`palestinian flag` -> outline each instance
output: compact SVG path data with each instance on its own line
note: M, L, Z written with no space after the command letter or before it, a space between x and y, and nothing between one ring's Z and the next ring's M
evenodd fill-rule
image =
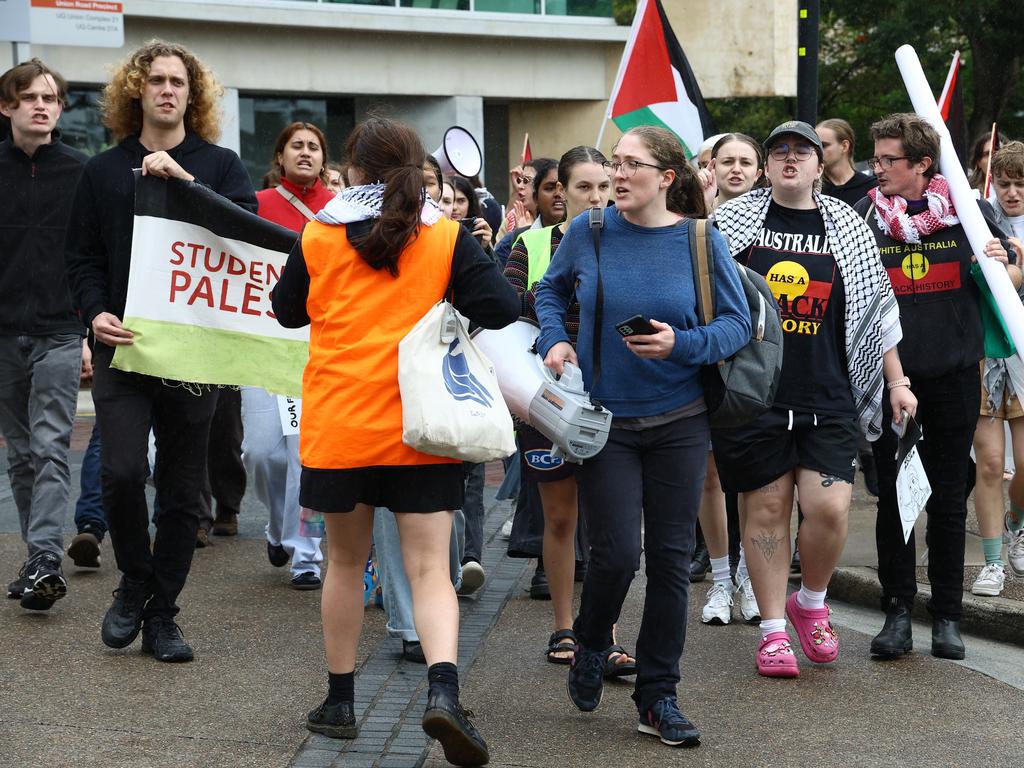
M711 120L692 70L678 41L669 24L661 0L640 0L609 103L608 116L623 132L640 125L653 125L667 128L678 136L688 157L693 157L706 137L714 134Z

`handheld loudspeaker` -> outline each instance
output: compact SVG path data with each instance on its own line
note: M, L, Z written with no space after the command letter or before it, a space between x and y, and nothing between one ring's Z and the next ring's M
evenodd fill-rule
M482 166L482 154L478 144L472 135L465 129L459 126L452 126L446 130L441 144L432 154L439 164L443 173L447 175L458 175L468 178L472 178L480 173Z

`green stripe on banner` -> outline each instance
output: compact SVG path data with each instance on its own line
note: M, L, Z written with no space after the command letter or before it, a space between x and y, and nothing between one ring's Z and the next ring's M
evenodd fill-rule
M172 380L208 384L263 387L271 392L293 397L301 397L303 371L308 359L308 342L257 336L231 331L138 318L126 317L122 324L135 334L135 344L117 346L112 364L113 368Z
M678 131L658 117L656 113L648 107L640 109L611 118L615 125L623 132L639 126L655 126L664 128L672 132L679 141L688 158L692 158L694 154Z

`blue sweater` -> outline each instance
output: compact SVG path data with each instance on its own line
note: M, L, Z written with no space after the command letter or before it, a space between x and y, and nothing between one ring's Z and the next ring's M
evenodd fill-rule
M653 228L632 225L610 206L606 213L601 239L601 272L604 296L601 349L601 379L592 395L616 416L626 418L657 415L679 408L702 396L699 367L730 357L750 340L751 328L747 304L724 237L714 229L712 237L716 276L716 317L709 326L699 325L689 246L688 224ZM543 357L558 342L569 340L564 327L565 314L574 290L581 309L577 352L585 383L591 392L593 367L593 336L597 265L586 213L573 220L536 291L536 312L542 329L536 346ZM672 325L676 339L670 357L664 360L644 360L630 351L614 326L636 314Z

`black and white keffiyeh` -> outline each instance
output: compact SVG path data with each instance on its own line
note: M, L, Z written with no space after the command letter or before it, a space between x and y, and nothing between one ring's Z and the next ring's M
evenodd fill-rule
M876 240L866 222L849 206L840 200L815 193L814 200L822 215L828 240L844 283L845 295L845 344L850 385L861 429L869 441L875 441L881 434L883 383L882 360L884 352L896 346L902 337L898 307L890 282L882 264ZM713 216L721 231L727 237L731 254L735 257L754 244L761 231L772 199L770 188L752 191L717 208Z
M378 182L370 184L352 186L344 189L316 215L316 219L323 223L333 225L346 224L380 217L385 185ZM430 226L440 220L443 214L431 197L424 192L424 203L419 217L423 224Z

